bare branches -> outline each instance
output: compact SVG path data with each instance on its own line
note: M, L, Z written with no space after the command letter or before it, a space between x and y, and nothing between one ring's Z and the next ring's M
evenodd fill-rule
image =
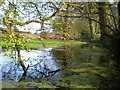
M9 16L11 12L15 7L13 7L13 6L10 2L9 4L9 10L6 11L5 16L6 17L8 17Z
M82 8L82 6L81 5L68 2L65 3L70 5L70 6Z
M35 22L37 23L41 23L49 25L56 24L54 23L50 23L44 22L54 17L55 15L56 17L56 13L57 14L67 5L65 4L61 5L61 7L56 9L55 7L56 11L57 12L54 12L51 16L47 17L42 20L32 20L24 22L21 22L14 18L10 18L9 15L11 14L12 10L16 8L13 4L9 2L9 10L6 11L4 18L0 20L0 23L4 22L3 23L3 24L8 25L12 24L22 26ZM9 33L10 30L11 32L10 28L0 28L0 29ZM37 4L31 3L35 5L35 7L38 7L36 5ZM58 24L62 24L60 23L55 23ZM54 3L53 5L55 6ZM38 8L36 8L36 9L37 9ZM39 14L40 14L40 13L39 12Z
M0 2L0 7L5 1L7 0L3 0L1 1Z
M32 22L41 23L49 25L55 24L53 23L47 23L41 20L34 20L28 21L24 23L20 22L13 18L9 18L4 21L6 22L11 21L12 23L16 23L17 25L22 26L32 23ZM62 24L60 23L55 23L58 24ZM2 21L1 19L0 21Z
M65 17L78 18L82 18L82 17L93 21L100 24L101 25L105 26L113 32L115 33L114 28L113 30L110 26L106 25L103 24L96 20L89 17L81 16L68 16L64 15L66 16L59 15L57 15L61 17Z
M57 13L58 14L66 5L67 4L63 4L60 8L58 8L56 12L51 15L51 16L44 19L43 21L49 20L50 19L54 17L54 15L55 17Z
M9 34L11 30L10 30L6 28L1 28L0 26L0 30L3 31L7 32Z
M56 10L51 16L47 17L42 20L43 22L48 20L54 17L55 15L56 17L56 13L57 15L66 5L67 4L63 4L60 8L57 8L57 7L54 3L50 2L55 8L54 9ZM29 2L34 5L39 15L41 15L41 13L40 13L36 4L32 2Z

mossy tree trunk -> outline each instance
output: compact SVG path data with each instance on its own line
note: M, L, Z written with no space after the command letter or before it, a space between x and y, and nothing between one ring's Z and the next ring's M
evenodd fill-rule
M109 48L110 42L110 37L106 35L110 33L110 30L106 27L107 25L107 14L106 16L107 10L107 5L106 4L108 3L104 2L99 2L98 4L98 8L99 14L98 12L99 16L99 20L100 26L101 35L100 39L103 45L104 46L108 48Z
M70 21L68 17L66 16L69 16L69 11L70 5L68 3L65 14L66 17L64 17L64 22L63 31L63 35L67 41L68 40L70 39L69 35L70 37L70 26L69 21Z
M94 31L93 26L94 26L92 22L93 21L89 19L89 23L90 31L90 39L93 40L94 36L94 32L93 29ZM92 18L91 17L91 13L92 15L91 11L92 7L91 9L92 5L92 3L88 3L88 9L87 7L88 11L88 17Z

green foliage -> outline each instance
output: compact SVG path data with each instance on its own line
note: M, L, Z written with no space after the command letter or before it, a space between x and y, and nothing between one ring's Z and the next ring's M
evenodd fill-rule
M24 49L28 50L28 48L26 48L26 46L27 40L25 39L21 39L23 38L18 37L15 35L6 35L2 37L2 49L7 52L8 51L12 52L10 53L6 53L3 55L8 56L9 56L13 58L14 57L12 57L14 53L12 53L16 50L16 46L19 46L21 48L19 49Z
M117 3L119 2L114 2L115 5L119 4Z
M56 20L52 20L53 24L54 22L53 26L53 30L58 32L62 32L63 27L59 24L55 24L58 22Z
M27 40L17 37L16 37L13 35L6 35L2 37L2 46L3 48L7 48L11 50L14 49L16 49L16 46L14 45L18 45L22 48L20 49L25 49Z

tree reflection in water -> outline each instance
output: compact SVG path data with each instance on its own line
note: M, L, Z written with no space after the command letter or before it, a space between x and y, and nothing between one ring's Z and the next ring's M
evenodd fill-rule
M59 65L59 67L65 67L63 68L67 71L64 73L64 77L66 77L65 82L66 83L76 83L80 85L92 85L94 87L119 87L118 81L119 83L120 81L120 70L118 70L119 66L114 59L110 56L113 56L106 51L106 53L103 48L95 46L96 45L90 45L92 46L85 44L87 45L75 46L63 46L52 49L52 53L55 60L56 59L58 61ZM73 80L70 79L73 78ZM114 80L112 79L115 78ZM117 64L118 66L116 66Z
M50 53L48 49L48 51L44 49L45 50L34 51L28 52L22 51L21 56L23 58L23 62L25 65L26 68L27 66L27 72L28 73L24 74L24 71L20 63L21 62L19 62L16 60L11 59L10 58L6 56L6 60L7 59L10 59L5 65L3 63L2 68L3 66L2 73L2 77L3 81L16 81L14 82L23 81L37 81L41 79L41 78L52 77L58 77L61 75L58 73L56 73L60 71L60 67L57 67L55 62L52 58L51 54ZM0 56L4 59L5 59L3 56ZM31 56L31 54L32 54L34 55ZM7 67L4 66L8 65L7 66ZM29 53L30 55L28 55Z
M45 80L50 82L50 86L51 85L58 87L66 85L71 86L82 86L101 87L119 87L120 77L119 65L115 62L116 61L109 56L111 56L100 47L95 46L93 45L71 46L65 45L67 46L63 46L55 48L48 50L42 49L44 50L33 50L28 53L24 51L22 51L21 56L25 65L25 67L28 67L28 70L26 76L23 76L23 72L24 73L22 68L18 62L14 60L10 60L6 62L8 63L2 65L3 69L3 81L8 81L10 80L18 82L18 81L33 82L41 82ZM7 60L4 56L3 60ZM28 57L28 61L27 59Z

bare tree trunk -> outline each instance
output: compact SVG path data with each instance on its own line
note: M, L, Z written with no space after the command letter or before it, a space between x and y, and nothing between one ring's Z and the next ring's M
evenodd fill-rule
M115 35L115 39L113 40L113 44L116 44L114 46L115 50L118 60L120 59L120 54L119 56L120 52L120 1L119 1L117 6L118 8L118 29Z
M89 19L89 23L90 31L90 38L92 41L94 37L93 33L93 29L92 20ZM88 9L87 7L88 11L88 17L92 18L91 17L91 11L92 3L88 3Z
M98 9L99 11L99 22L101 23L100 26L101 35L100 39L104 47L105 47L109 48L110 46L110 37L106 35L109 35L110 34L110 30L106 27L107 23L107 17L106 12L107 14L106 2L100 2L98 3L99 7Z
M69 23L69 17L64 17L64 25L63 30L64 28L63 33L63 35L67 41L68 40L70 39L69 35L70 37L70 33L69 32L70 30L69 26L70 28ZM65 16L69 16L69 7L70 7L68 3L65 14Z
M93 21L89 20L90 32L90 38L92 41L94 37L93 32L93 27L92 22Z
M119 56L120 52L120 1L119 1L117 6L118 10L118 27L115 33L113 34L113 38L111 42L111 49L112 49L116 59L118 59L119 62L120 58L120 54Z
M119 26L118 24L118 29L120 32L120 2L119 0L117 7L118 5L118 13L119 17L118 15L119 19L118 22Z
M99 22L105 25L106 25L107 22L106 21L105 12L106 14L105 6L105 2L100 2L98 3L99 7L98 9L99 11ZM100 25L101 35L100 39L101 39L102 42L104 42L105 36L106 27L102 25Z

